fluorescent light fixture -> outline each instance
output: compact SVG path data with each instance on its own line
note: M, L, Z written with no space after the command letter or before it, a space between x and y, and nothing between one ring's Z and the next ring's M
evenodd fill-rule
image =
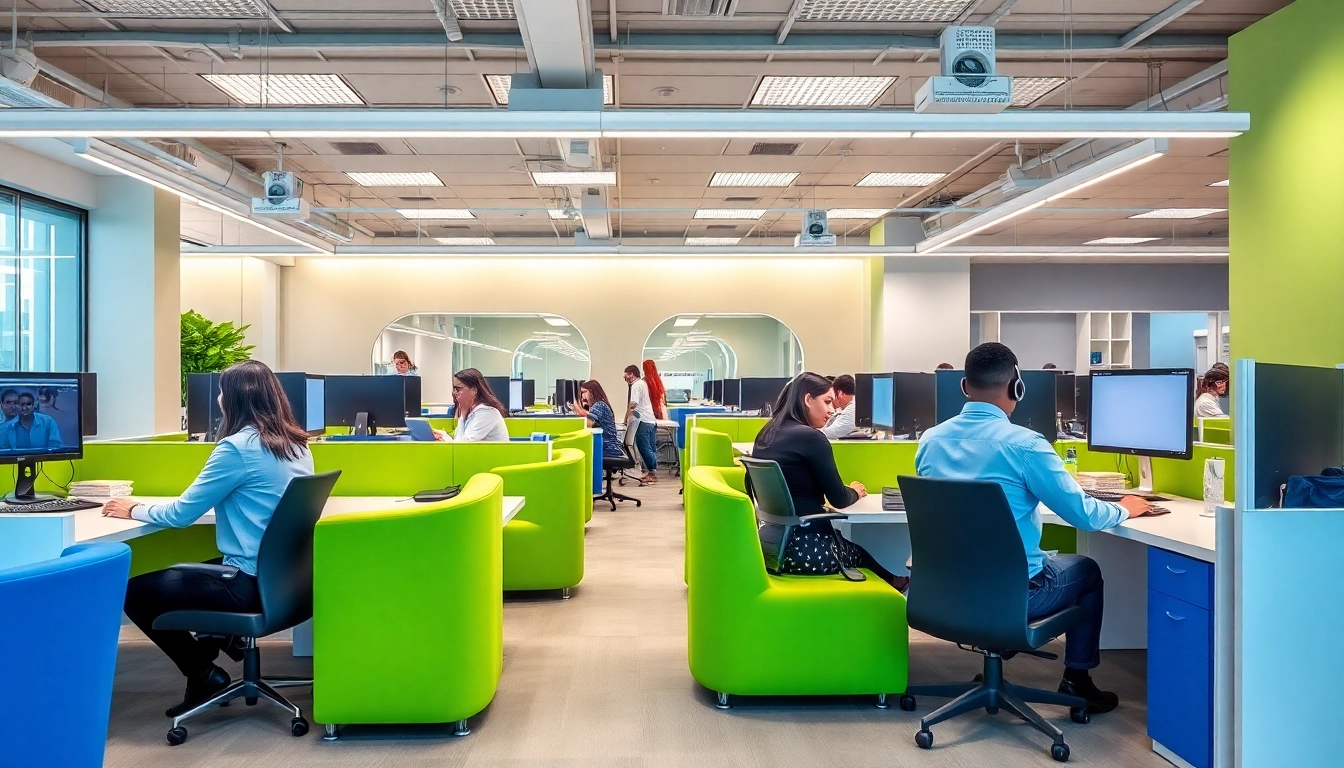
M422 220L468 220L476 218L469 209L435 209L427 208L425 209L397 209L397 213L407 219Z
M881 217L890 211L890 208L884 208L880 209L872 208L867 209L861 208L836 208L827 211L828 218L838 220L867 220Z
M88 3L101 13L156 17L190 18L195 17L226 18L257 18L266 16L265 9L254 0L92 0Z
M894 173L880 172L872 172L859 181L855 186L864 187L921 187L926 186L944 178L948 174L942 173L914 172L898 172Z
M1222 208L1163 208L1128 217L1132 219L1192 219L1227 211Z
M202 76L237 102L250 106L288 106L362 105L366 104L341 76L332 74L208 74Z
M1026 139L1057 139L1066 140L1080 138L1106 138L1129 139L1161 138L1202 139L1234 138L1242 134L1238 131L1127 130L1048 130L1022 129L1018 130L993 130L977 131L955 130L915 131L911 134L915 138L940 139L998 139L1003 140Z
M736 245L740 242L741 238L737 237L687 237L685 240L685 245L692 246L725 246Z
M710 187L789 187L800 174L796 172L716 172L710 182Z
M460 20L500 20L517 18L512 0L448 0L448 4L456 18Z
M1165 140L1147 139L1144 144L1134 146L1141 147L1153 143L1160 142L1162 149L1155 150L1153 154L1143 155L1110 170L1068 187L1063 191L1054 194L1047 198L1045 202L1053 202L1062 198L1074 195L1082 190L1100 183L1164 156L1167 144ZM1128 152L1130 150L1124 150L1107 157L1112 158ZM1054 184L1047 184L1044 188L1051 188ZM1099 163L1105 162L1105 158Z
M551 316L543 315L542 318L548 325L555 327L569 327L570 323L563 318L556 316Z
M540 186L608 186L616 184L616 171L535 171L531 174L535 185Z
M1065 77L1012 77L1012 106L1023 107L1028 106L1043 98L1067 82Z
M505 74L487 74L485 77L489 88L496 103L502 106L508 105L511 88L511 75ZM603 105L614 105L614 75L603 74Z
M894 81L895 77L855 76L773 76L765 76L751 100L752 106L797 107L868 107L875 103Z
M1230 180L1223 180L1207 185L1210 187L1230 187Z
M457 246L491 246L496 245L495 239L488 237L438 237L434 239L442 245Z
M694 219L725 219L758 220L766 213L766 209L697 209L694 215Z
M692 317L678 316L674 322L674 327L691 327L699 323L700 317L696 316Z
M798 21L885 22L954 22L964 10L971 4L972 0L805 0L798 17Z
M1155 241L1161 239L1156 237L1106 237L1087 241L1084 245L1132 245Z
M357 184L368 187L439 187L444 186L442 182L435 174L427 172L347 172L346 175Z
M548 209L548 217L553 220L567 220L571 217L565 210L559 209Z

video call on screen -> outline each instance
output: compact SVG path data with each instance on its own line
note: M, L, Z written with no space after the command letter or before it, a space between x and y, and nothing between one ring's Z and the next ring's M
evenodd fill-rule
M0 376L0 455L27 455L64 452L80 447L80 403L78 383L67 379L47 381L30 379L6 381Z

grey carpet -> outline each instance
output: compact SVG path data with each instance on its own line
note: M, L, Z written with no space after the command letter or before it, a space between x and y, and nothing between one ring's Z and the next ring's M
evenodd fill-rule
M1051 766L1047 737L1006 715L971 714L935 728L936 748L924 752L913 744L919 713L876 709L868 699L746 700L727 713L714 709L713 695L694 683L687 668L685 590L682 580L683 511L676 481L665 479L655 487L625 490L644 499L644 507L599 508L587 532L587 567L584 581L569 602L546 596L508 599L505 608L505 665L498 693L488 710L471 721L472 735L458 739L439 728L349 729L338 743L324 743L318 723L304 739L288 736L288 718L278 707L233 705L194 719L187 744L168 748L163 737L170 723L161 710L181 698L182 680L174 667L132 627L126 630L119 660L106 764L120 768L244 768L251 766L306 768L449 768L453 766L736 766L823 768L937 768ZM1168 765L1152 752L1145 731L1145 653L1107 652L1096 679L1122 696L1122 708L1077 727L1059 707L1039 709L1065 731L1075 765L1140 767ZM912 682L968 680L979 670L980 657L925 637L912 637ZM1058 681L1060 663L1020 657L1006 664L1009 678L1021 684L1052 688ZM265 643L262 666L269 676L306 674L312 664L291 658L286 642ZM308 689L288 690L306 712L312 702ZM927 712L940 701L923 700L919 712Z

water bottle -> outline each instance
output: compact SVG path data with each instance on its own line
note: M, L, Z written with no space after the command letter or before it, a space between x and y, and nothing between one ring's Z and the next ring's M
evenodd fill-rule
M1078 472L1077 452L1075 448L1067 448L1066 455L1064 461L1064 465L1067 472L1076 479Z

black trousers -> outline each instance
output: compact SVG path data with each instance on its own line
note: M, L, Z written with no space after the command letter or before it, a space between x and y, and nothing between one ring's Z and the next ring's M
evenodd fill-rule
M261 606L256 577L240 572L234 579L222 579L209 574L179 571L168 569L143 574L128 581L124 610L133 623L171 659L186 677L208 673L219 653L219 644L206 641L198 641L190 632L178 630L154 630L154 620L165 613L181 610L211 610L249 612L260 612Z

